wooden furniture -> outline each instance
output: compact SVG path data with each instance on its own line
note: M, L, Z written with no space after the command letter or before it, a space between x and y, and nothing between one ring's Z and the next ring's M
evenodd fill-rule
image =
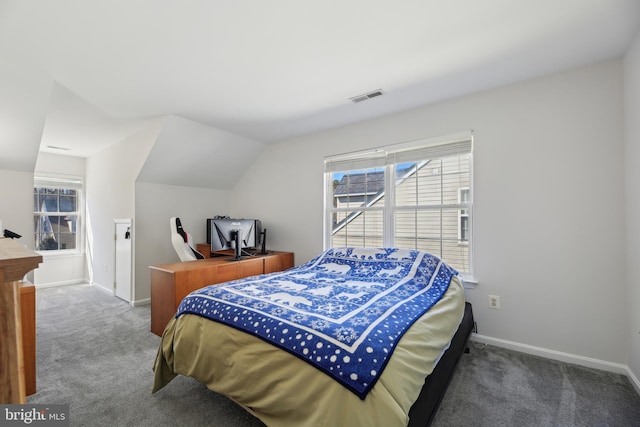
M211 248L210 244L204 243L197 243L196 246L196 250L202 254L205 258L211 258L212 254L211 253Z
M238 261L229 261L230 256L217 257L200 260L174 263L155 266L150 266L151 280L151 331L156 335L161 336L167 323L175 314L180 303L184 297L194 290L207 286L256 275L281 271L294 266L294 254L290 252L279 252L271 251L267 254L244 258Z
M36 391L36 288L31 282L22 282L20 288L20 301L21 311L22 333L23 352L25 372L26 396L33 395Z
M0 340L1 344L0 349L0 404L26 404L25 368L22 335L22 323L20 293L20 282L28 272L38 267L43 257L28 249L22 244L12 239L0 239Z
M208 243L196 243L196 250L200 253L206 258L218 257L223 256L233 256L234 254L233 250L227 250L211 251L211 245Z

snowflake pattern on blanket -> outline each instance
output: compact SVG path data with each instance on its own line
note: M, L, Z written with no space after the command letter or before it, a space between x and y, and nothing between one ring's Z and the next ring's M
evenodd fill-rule
M434 256L422 251L393 248L362 248L351 247L330 249L309 262L283 272L261 275L200 289L185 297L178 309L177 317L185 313L198 315L233 327L258 337L295 355L329 375L363 399L378 379L398 342L406 330L442 297L456 271Z

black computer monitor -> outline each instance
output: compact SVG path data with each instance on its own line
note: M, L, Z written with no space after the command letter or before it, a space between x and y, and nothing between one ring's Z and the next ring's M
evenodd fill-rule
M262 234L261 224L259 220L253 219L235 219L225 218L223 219L208 219L207 226L212 252L228 249L234 249L234 259L242 259L243 249L253 249L259 247Z

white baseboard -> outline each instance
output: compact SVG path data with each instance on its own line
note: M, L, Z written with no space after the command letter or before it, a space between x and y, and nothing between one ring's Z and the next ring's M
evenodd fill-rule
M130 301L129 304L134 307L139 306L149 305L151 303L151 299L150 298L146 298L144 299L137 300L133 301ZM111 295L115 296L115 292L112 288L108 288L96 282L93 282L92 285L110 294Z
M573 354L561 352L544 348L486 336L473 333L469 339L475 342L483 343L521 352L577 365L621 374L629 376L630 380L634 382L630 375L631 372L628 366L622 364L614 363ZM635 381L634 385L638 390L638 382L634 375Z
M99 289L112 295L114 295L114 291L113 287L107 287L102 285L97 282L92 282L91 285Z
M149 305L151 302L151 298L146 298L144 299L132 301L131 305L136 306L134 307Z
M113 290L106 287L96 282L90 284L86 281L71 281L67 282L63 282L43 284L36 285L37 288L44 288L61 286L70 285L78 285L83 284L89 286L93 286L111 295L115 295L114 294ZM141 300L131 301L129 304L135 307L149 305L151 302L151 298L139 299Z
M633 373L629 367L627 367L627 375L630 381L634 387L637 393L640 395L640 381L637 376Z
M45 288L62 286L71 285L78 285L83 284L87 285L89 284L87 280L69 280L71 281L51 282L52 283L35 284L36 288Z

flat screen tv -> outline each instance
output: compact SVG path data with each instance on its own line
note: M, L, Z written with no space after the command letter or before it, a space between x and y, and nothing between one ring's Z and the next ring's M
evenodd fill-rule
M248 255L247 249L255 249L261 246L262 241L262 252L264 252L264 237L265 233L262 229L260 220L254 219L236 219L225 218L221 219L207 219L207 230L212 252L231 249L234 249L234 260L241 259L243 254Z

